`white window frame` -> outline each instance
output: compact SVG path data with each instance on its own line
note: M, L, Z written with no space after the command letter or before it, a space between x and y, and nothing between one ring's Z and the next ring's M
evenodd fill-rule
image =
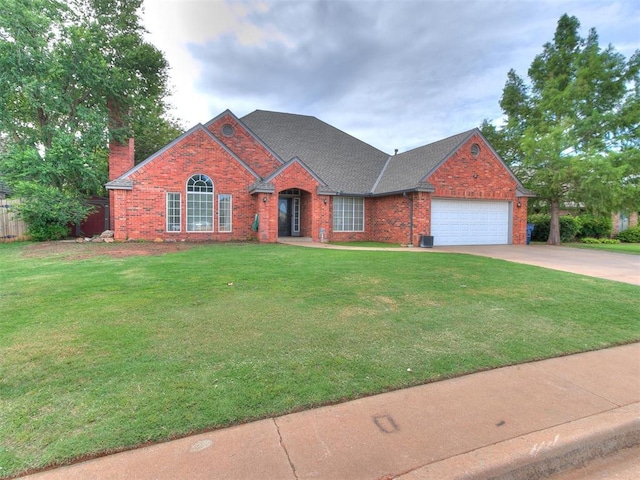
M182 209L181 202L181 192L166 192L166 231L170 233L177 233L181 232L181 213ZM171 226L177 226L177 228L171 228Z
M187 196L186 207L186 231L197 233L209 233L214 231L214 210L213 206L214 192L214 186L211 178L203 174L195 174L188 179L186 187ZM198 223L204 223L205 228L193 228Z
M301 204L300 197L292 197L292 223L291 230L292 236L300 236L300 206Z
M232 194L218 194L218 231L222 233L228 233L232 232L233 204ZM228 218L228 226L223 224L225 218ZM225 203L228 202L228 208L223 208L223 203Z
M363 232L365 224L365 206L364 197L335 197L333 201L333 232Z

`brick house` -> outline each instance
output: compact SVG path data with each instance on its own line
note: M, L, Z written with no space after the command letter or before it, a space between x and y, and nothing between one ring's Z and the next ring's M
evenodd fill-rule
M387 154L314 117L258 110L240 119L228 109L204 125L198 124L138 165L133 164L133 139L126 145L112 144L110 149L109 172L110 223L117 240L151 240L226 241L257 239L261 242L276 242L279 237L295 236L308 237L316 241L378 241L417 245L421 235L433 236L434 245L502 244L524 244L526 240L527 199L533 194L526 190L479 131L475 129L403 153Z

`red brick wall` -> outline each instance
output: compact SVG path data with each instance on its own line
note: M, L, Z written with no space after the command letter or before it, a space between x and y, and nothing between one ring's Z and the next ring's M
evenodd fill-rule
M325 228L325 232L329 233L328 213L330 205L325 205L323 200L325 197L317 195L318 183L309 172L296 162L290 165L279 173L272 181L276 192L292 189L301 189L301 236L310 237L316 241L320 241L320 228ZM276 242L278 237L277 210L277 194L273 194L274 198L269 200L270 205L268 215L275 220L269 224L269 229L262 241Z
M109 181L116 179L129 170L134 167L134 139L130 138L126 144L121 144L115 141L111 141L109 145Z
M256 178L244 167L203 131L196 131L155 159L137 170L129 176L134 186L132 191L111 191L110 196L112 203L113 226L117 239L152 240L156 239L173 240L206 241L215 240L222 241L247 239L257 236L251 229L257 208L257 197L248 195L248 186L255 182ZM193 174L203 174L209 176L214 184L214 232L186 232L186 183ZM167 192L181 193L181 232L166 232L166 196ZM232 233L218 232L218 194L232 194Z
M479 135L475 135L443 164L427 180L435 186L435 194L421 192L408 194L409 198L399 195L365 198L365 228L363 232L332 232L332 196L317 195L318 182L298 163L291 164L272 180L276 193L249 194L248 189L257 179L225 149L202 130L196 131L129 176L134 185L132 191L110 190L111 224L116 233L116 239L215 241L242 240L257 238L263 242L276 242L278 237L277 192L295 188L301 190L301 235L320 241L320 230L324 228L326 241L362 241L373 240L406 244L410 242L410 197L413 201L413 233L411 244L417 245L421 234L430 234L431 197L497 200L513 201L513 243L525 244L527 199L516 197L516 181L492 153ZM231 150L260 175L267 177L282 164L257 143L231 115L225 115L207 127ZM214 232L186 232L186 181L194 174L208 175L214 181ZM166 232L166 192L181 193L182 232ZM232 233L218 233L218 215L217 194L232 194ZM112 155L113 172L109 178L115 178L129 169L124 166L124 155L132 152L132 144ZM221 128L226 124L234 126L234 137L225 137ZM482 149L476 158L471 155L470 146L477 142ZM259 232L251 231L256 212L260 218Z
M527 197L516 197L517 182L493 153L480 136L475 134L463 145L432 174L426 180L436 187L432 197L469 199L476 200L507 200L512 202L513 208L512 224L513 228L512 243L517 244L526 244L526 231ZM470 148L475 142L480 146L480 153L475 157L471 154ZM430 231L430 225L425 225L425 231ZM521 206L517 207L519 201Z
M413 195L412 193L407 199L402 195L397 195L376 198L371 201L373 213L372 240L384 242L397 243L405 245L410 243L409 235L411 218L410 213L411 208L410 201Z
M360 232L349 232L333 231L333 201L335 197L329 197L326 212L327 216L326 229L326 240L329 241L339 242L362 241L374 241L373 234L374 204L372 198L364 198L364 231Z
M210 131L233 152L253 169L258 174L263 178L272 174L272 173L283 164L278 160L265 148L254 139L240 123L230 114L226 114L207 126ZM227 137L222 130L224 125L232 125L234 133L231 137ZM284 159L285 162L290 159Z

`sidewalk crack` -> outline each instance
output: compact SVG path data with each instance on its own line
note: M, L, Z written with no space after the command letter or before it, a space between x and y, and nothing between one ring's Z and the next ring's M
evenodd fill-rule
M534 365L538 370L547 375L567 383L578 389L588 393L603 400L612 405L612 409L619 408L624 406L616 402L600 393L595 391L580 383L577 383L569 379L562 375L550 370L548 370L543 367L539 365Z
M284 443L280 429L278 424L275 418L272 418L273 422L276 428L279 438L279 442L281 447L285 453L286 456L292 471L293 475L296 480L299 480L295 467L291 459L288 451Z

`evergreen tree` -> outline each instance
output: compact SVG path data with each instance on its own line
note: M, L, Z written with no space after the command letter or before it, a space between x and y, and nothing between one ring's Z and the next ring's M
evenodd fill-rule
M496 128L485 122L482 129L496 144L496 148L528 187L538 195L535 203L547 207L552 215L548 244L560 244L559 215L561 207L579 206L594 214L608 214L620 208L638 209L640 205L640 102L639 77L640 53L636 52L628 61L611 46L603 49L599 46L597 33L593 28L586 39L579 37L579 19L564 14L559 20L553 41L545 44L542 53L535 57L528 71L528 84L513 70L509 71L500 104L507 118L504 127Z

